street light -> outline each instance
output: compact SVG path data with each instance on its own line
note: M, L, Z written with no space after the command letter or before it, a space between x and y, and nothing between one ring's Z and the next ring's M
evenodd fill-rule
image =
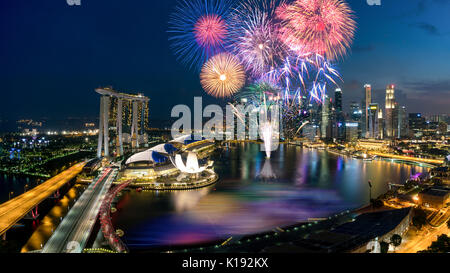
M9 201L11 199L11 195L15 194L14 193L12 190L10 193L9 191Z
M24 187L24 194L26 192L29 186L27 183Z

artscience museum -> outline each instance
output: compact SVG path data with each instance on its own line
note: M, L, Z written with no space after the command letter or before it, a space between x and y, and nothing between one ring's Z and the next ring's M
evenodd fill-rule
M191 135L187 135L175 139L167 143L157 145L151 148L134 154L124 161L122 180L133 180L135 186L142 186L145 188L159 188L163 189L168 188L170 189L179 188L180 184L185 187L198 187L198 183L211 182L216 176L213 170L213 162L209 160L209 156L215 149L215 141L206 139L195 141Z

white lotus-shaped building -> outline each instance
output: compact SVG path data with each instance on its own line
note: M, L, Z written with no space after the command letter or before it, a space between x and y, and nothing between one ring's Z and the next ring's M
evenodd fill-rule
M172 162L176 168L177 168L183 173L193 174L197 174L202 172L206 170L207 166L200 166L199 163L196 153L192 152L189 151L187 155L186 162L184 162L182 157L181 154L176 154L175 157L176 158L170 157Z

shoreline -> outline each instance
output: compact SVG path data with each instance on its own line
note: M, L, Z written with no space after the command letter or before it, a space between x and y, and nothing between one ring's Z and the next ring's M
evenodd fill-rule
M324 225L332 224L335 218L344 219L349 215L357 215L365 213L392 209L388 207L384 207L377 209L372 208L370 203L369 203L356 207L358 208L349 209L337 212L325 218L312 219L308 219L281 227L274 227L268 230L255 233L236 235L230 235L230 238L221 237L216 239L209 240L205 242L201 242L189 244L172 246L168 245L164 245L145 248L137 248L131 251L140 253L145 252L189 252L206 251L210 248L210 252L216 252L217 249L223 247L223 245L233 245L230 247L238 247L245 240L247 247L252 247L247 242L247 240L254 240L250 238L259 238L255 240L261 240L261 238L275 238L272 236L278 236L283 233L308 229L310 233ZM350 155L327 149L326 151L342 157L351 157ZM411 165L416 162L399 162L397 163ZM293 145L289 143L285 143L288 145ZM274 231L275 230L282 231L280 232Z

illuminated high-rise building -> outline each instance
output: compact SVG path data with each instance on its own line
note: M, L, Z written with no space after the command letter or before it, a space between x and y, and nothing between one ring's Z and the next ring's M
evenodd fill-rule
M378 107L378 133L377 138L380 139L384 139L384 126L383 111L381 107Z
M345 126L345 117L343 112L342 95L342 90L338 87L335 91L335 123L336 133L335 137L340 140L344 140L346 136L345 131L346 127Z
M375 139L379 138L379 106L377 103L373 103L369 105L368 112L368 125L367 138L370 138Z
M359 133L358 126L359 128L359 123L351 121L349 121L345 123L346 128L345 133L346 131L346 139L348 142L352 142L357 141L357 140L359 137Z
M332 136L332 123L330 123L330 121L332 117L332 106L330 98L327 96L325 96L324 103L323 101L321 112L321 127L320 125L321 131L321 138L326 139L330 139Z
M360 138L362 134L362 122L363 112L359 103L353 101L350 105L350 113L351 121L354 123L358 124L357 130L358 132L358 138ZM347 125L346 127L346 131L348 129Z
M342 89L338 88L335 91L335 106L336 112L342 112L343 109L342 104Z
M125 104L133 107L131 114L132 118L131 125L131 130L132 148L139 148L139 144L148 142L144 139L148 138L142 133L146 122L148 123L145 118L148 113L148 98L141 94L136 95L121 93L116 91L111 88L99 88L94 90L101 95L100 104L99 133L98 138L97 157L103 157L101 156L110 157L110 151L109 146L111 141L110 136L110 127L111 123L114 123L116 132L116 155L119 156L124 154L124 148L123 146L125 137L123 133L123 105ZM139 132L139 124L141 127L141 135Z
M364 87L365 92L363 101L362 106L364 108L362 112L363 116L362 123L362 134L365 138L369 138L369 107L372 102L372 88L370 84L365 84Z
M361 122L362 116L363 116L361 108L359 103L353 101L350 105L350 114L352 121L359 122Z
M409 134L411 137L421 134L424 129L426 128L426 121L424 117L423 117L421 113L410 113L409 116Z
M396 108L395 95L395 86L393 85L388 85L386 91L386 104L385 106L386 116L385 120L386 126L385 125L386 131L386 137L389 138L393 138L397 137L397 125L398 121Z
M398 108L398 132L397 137L400 138L406 138L409 136L408 129L408 118L407 111L405 106Z

